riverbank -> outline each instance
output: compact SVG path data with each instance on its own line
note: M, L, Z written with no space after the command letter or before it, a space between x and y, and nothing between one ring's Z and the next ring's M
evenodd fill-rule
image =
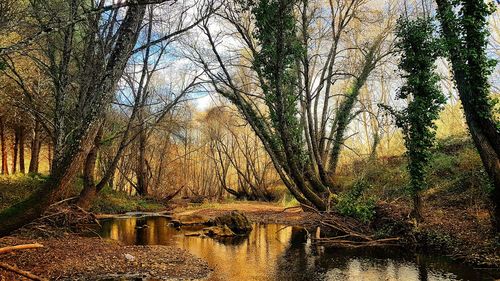
M401 236L404 245L411 248L415 251L444 256L476 266L495 268L500 268L500 248L490 223L486 208L468 208L461 204L456 204L461 198L449 197L445 200L437 200L433 193L424 195L424 221L416 228L408 217L411 211L411 204L403 200L390 203L379 202L377 206L377 213L370 226L377 236ZM220 204L213 204L209 203L192 206L173 208L171 215L176 218L185 217L196 217L201 221L214 218L228 211L237 210L243 213L253 222L272 223L294 226L309 226L317 224L318 216L313 212L305 212L299 207L286 208L277 204L260 202L232 202Z
M174 217L193 216L199 216L208 219L212 219L230 211L236 210L246 215L252 222L265 223L270 223L294 226L304 226L306 222L310 221L315 217L315 213L305 212L298 206L285 208L279 204L274 203L243 201L236 201L232 202L211 204L213 203L209 203L187 206L175 206L171 212Z
M45 247L34 249L22 250L2 255L0 261L49 280L102 280L108 278L147 278L153 277L157 280L199 280L207 277L213 271L206 262L177 247L155 245L147 246L125 246L116 241L97 238L82 237L77 235L69 234L61 238L35 239L28 239L17 237L5 237L0 239L0 246L27 244L38 242ZM22 280L19 275L0 269L0 280Z
M120 276L138 277L157 276L173 279L198 279L207 277L212 270L206 262L185 251L173 246L127 246L112 240L79 236L77 233L70 234L59 231L58 237L37 238L42 236L25 235L20 233L15 236L0 238L0 246L15 245L37 242L43 244L43 248L20 251L0 256L0 261L49 279L74 280L78 278L93 280L97 278ZM400 232L414 250L436 256L445 255L475 265L500 268L500 256L494 242L494 238L485 220L478 221L469 215L467 210L456 207L440 208L439 212L433 204L424 205L426 221L415 229L405 228L411 232ZM295 207L286 208L274 203L252 202L237 202L193 204L180 204L171 207L169 211L161 212L161 216L174 218L187 217L196 217L201 220L211 219L233 210L237 210L245 214L252 222L296 226L312 225L318 218L317 214L310 212L304 212L301 208ZM386 228L387 233L379 233L385 235L409 226L408 217L409 207L404 204L391 204L380 204L378 211L378 215L373 225L383 220L386 226L394 228ZM13 280L13 275L5 271L0 271L3 280ZM375 231L383 231L381 227ZM117 216L107 215L107 218ZM38 237L34 239L26 237Z

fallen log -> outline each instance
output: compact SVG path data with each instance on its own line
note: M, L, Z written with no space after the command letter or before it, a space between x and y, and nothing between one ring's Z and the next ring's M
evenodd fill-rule
M11 252L16 250L31 249L35 248L39 248L43 247L43 245L38 243L33 243L35 244L25 244L21 245L11 246L0 248L0 254L3 254Z
M169 202L171 200L177 195L181 192L184 187L185 186L181 186L179 189L168 195L163 198L163 199L165 202Z
M16 273L27 278L31 280L40 281L48 281L48 279L43 278L26 271L22 270L18 268L7 264L2 262L0 262L0 268Z

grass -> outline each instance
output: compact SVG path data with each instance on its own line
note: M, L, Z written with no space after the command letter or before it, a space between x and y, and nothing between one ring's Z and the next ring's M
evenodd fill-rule
M455 137L438 140L429 164L427 172L427 181L428 185L424 191L424 195L465 195L473 196L482 200L487 200L488 193L491 191L492 187L482 166L481 160L475 148L470 139L463 137ZM373 187L366 191L371 195L383 201L390 201L395 199L408 197L408 190L409 176L406 168L407 160L403 155L389 159L380 159L375 163L370 164L364 163L359 163L344 171L340 178L343 186L352 187L357 181L362 180L369 183Z
M124 193L111 190L110 188L104 188L98 195L91 208L92 211L98 213L121 213L133 211L158 211L164 209L164 206L153 199L149 198L144 198L137 196L130 196ZM14 174L16 175L0 176L0 211L25 199L45 182L47 176L36 174ZM77 179L72 186L67 192L66 197L70 197L78 195L82 187L81 180Z
M0 210L4 209L27 198L27 197L44 183L46 179L44 176L36 174L13 174L15 175L0 176Z
M137 196L132 196L122 192L111 190L108 186L99 193L98 197L94 201L90 210L96 213L107 213L112 214L130 212L134 211L153 212L163 210L165 207L154 199Z

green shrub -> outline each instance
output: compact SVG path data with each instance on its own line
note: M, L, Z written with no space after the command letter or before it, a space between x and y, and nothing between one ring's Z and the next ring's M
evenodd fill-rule
M456 243L455 239L448 234L434 230L419 230L414 233L415 237L420 244L427 248L431 249L444 251L448 251L453 248Z
M366 175L364 175L364 181L369 182L371 187L365 191L367 195L378 198L382 200L389 200L393 198L407 196L407 189L406 187L409 180L409 176L406 167L406 161L402 161L399 165L394 166L385 164L381 162L370 165L367 169ZM357 181L357 179L353 181L353 186Z
M338 196L338 200L336 206L336 210L342 215L349 216L358 219L363 222L368 222L372 220L374 216L375 212L375 202L374 198L364 196L366 190L371 187L365 180L361 180L356 182L355 182L353 186L348 190L342 193Z

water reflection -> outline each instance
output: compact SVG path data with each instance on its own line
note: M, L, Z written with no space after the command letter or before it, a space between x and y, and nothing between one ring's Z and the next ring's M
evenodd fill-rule
M207 261L216 270L209 280L236 280L240 281L253 280L265 281L278 280L319 280L331 281L344 280L360 281L367 280L401 281L488 280L495 280L490 275L456 263L451 263L447 260L431 258L423 256L405 255L399 251L363 250L339 250L314 247L308 242L304 229L271 224L254 224L254 229L247 238L232 239L220 241L208 238L184 236L184 231L194 231L196 227L180 231L168 226L168 220L161 217L104 220L102 224L101 236L121 241L129 245L176 245Z

